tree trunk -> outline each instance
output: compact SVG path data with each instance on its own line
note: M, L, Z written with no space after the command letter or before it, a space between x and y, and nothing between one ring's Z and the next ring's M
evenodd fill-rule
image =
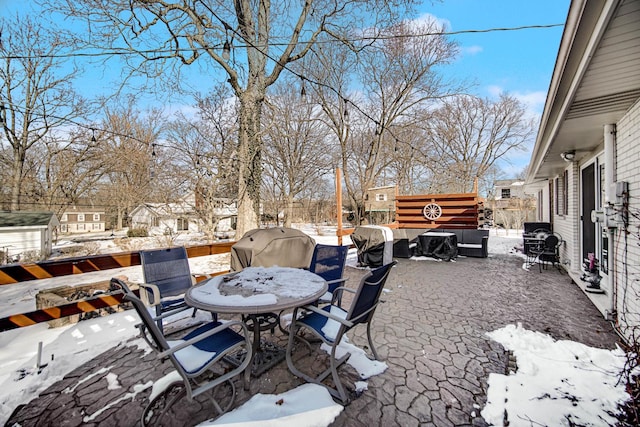
M293 196L289 194L289 195L286 196L286 207L285 212L284 227L291 228L292 221L293 215Z
M12 171L11 194L11 211L16 211L20 210L20 194L23 170L24 168L25 155L25 151L21 149L20 145L13 150L14 159L13 157Z
M117 213L117 229L120 230L123 228L123 209L119 207L118 206Z
M258 227L260 210L260 193L262 170L261 158L262 144L260 132L260 120L263 97L258 95L253 91L245 91L240 97L239 156L238 217L236 232L236 239L240 238L248 231Z

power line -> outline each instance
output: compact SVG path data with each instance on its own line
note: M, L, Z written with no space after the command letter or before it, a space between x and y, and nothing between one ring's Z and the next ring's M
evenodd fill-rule
M11 59L15 60L30 59L51 59L103 57L110 56L165 55L169 58L178 53L197 52L203 52L212 48L217 49L222 49L224 45L220 43L213 46L194 48L159 49L134 50L127 48L113 48L96 52L74 52L54 54L25 55L17 54L0 54L0 59ZM498 32L508 32L535 29L547 29L565 26L563 24L541 24L512 27L499 27L484 29L473 29L454 31L431 32L415 34L383 35L372 37L365 36L343 40L350 43L361 42L370 42L380 40L411 39L438 36L448 36L468 34L482 34ZM266 45L248 43L246 44L235 44L236 48L254 48L262 51L267 47L283 47L290 46L290 43L270 43ZM314 44L330 44L338 42L334 40L316 40ZM306 45L310 41L299 41L296 45ZM229 27L234 34L239 35L235 30ZM214 14L217 19L224 22L221 18Z
M486 29L474 29L455 31L444 31L415 34L401 34L371 37L366 36L345 40L351 43L361 41L391 40L398 39L410 39L426 37L499 32L521 31L531 29L545 29L564 26L564 24L541 24L512 27L498 27ZM157 50L141 50L134 51L129 48L98 52L76 52L65 54L57 54L28 56L22 55L0 55L0 59L64 58L112 56L122 55L171 54L183 52L204 51L208 49L206 47L191 49ZM311 79L290 68L287 63L282 64L279 59L265 52L261 47L267 47L250 42L246 44L235 45L236 48L251 48L259 50L269 59L297 77L303 82L307 81L312 84L325 88L333 92L344 102L345 110L349 103L363 116L372 122L378 127L382 124L363 109L343 95L340 91L325 83ZM141 140L135 137L117 132L99 128L95 126L82 124L72 119L50 115L50 117L62 120L93 132L97 131L111 135L128 138L138 142L160 147L173 148ZM213 16L221 22L225 28L240 38L240 34L221 18L211 9L205 5ZM389 128L383 127L380 132L385 130L390 133L397 143L402 143L411 146L408 142L400 140ZM315 40L315 44L337 43L337 40ZM269 46L278 47L289 46L289 43L269 43ZM296 43L303 46L310 41ZM19 107L15 106L15 111L19 111Z

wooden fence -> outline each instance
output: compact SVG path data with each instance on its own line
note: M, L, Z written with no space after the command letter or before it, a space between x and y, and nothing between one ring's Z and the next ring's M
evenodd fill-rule
M461 193L459 194L433 194L396 196L396 222L398 228L434 229L440 228L459 229L477 229L481 223L483 211L483 204L476 193Z
M21 282L70 275L141 265L140 257L138 251L105 255L73 258L36 263L0 266L0 285L8 285L19 286ZM57 306L9 316L4 318L0 318L0 332L74 315L98 310L104 308L121 304L123 295L121 291L104 294L96 297ZM187 247L188 258L194 257L228 253L234 241ZM226 273L226 271L211 274L213 275ZM201 281L204 276L196 278Z

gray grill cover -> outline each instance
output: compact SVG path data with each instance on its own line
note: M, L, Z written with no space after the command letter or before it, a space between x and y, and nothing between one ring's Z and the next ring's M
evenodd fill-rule
M279 227L267 229L254 229L245 233L242 238L231 247L231 253L230 270L239 271L248 266L260 266L265 267L274 266L298 268L309 268L315 245L315 240L301 231L296 229Z
M389 228L381 226L358 226L351 235L351 240L357 248L358 263L362 266L377 267L388 264L392 261L393 247L393 236L392 232Z

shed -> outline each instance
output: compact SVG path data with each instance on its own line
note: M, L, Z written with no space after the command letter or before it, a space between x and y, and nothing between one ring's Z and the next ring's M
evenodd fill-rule
M26 212L20 211L12 212L2 211L0 214L0 260L5 263L17 261L24 258L29 254L29 258L44 259L51 255L53 239L53 234L56 227L60 225L59 221L55 214L51 212Z

